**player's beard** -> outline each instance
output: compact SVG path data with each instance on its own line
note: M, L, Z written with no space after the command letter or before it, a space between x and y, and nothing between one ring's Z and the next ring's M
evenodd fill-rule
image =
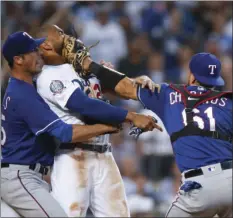
M41 57L39 60L37 60L35 68L35 71L32 73L35 75L39 74L41 72L44 65L44 61Z

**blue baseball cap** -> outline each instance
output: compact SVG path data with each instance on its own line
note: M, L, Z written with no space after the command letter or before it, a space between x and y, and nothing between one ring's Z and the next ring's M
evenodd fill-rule
M195 54L191 59L189 66L191 72L195 77L198 81L206 85L219 86L224 86L225 83L223 79L220 75L221 71L221 63L217 58L217 57L209 53L197 53L199 54Z
M2 51L3 55L7 61L12 63L13 61L13 57L16 56L23 54L24 54L35 51L39 46L41 44L45 41L46 38L42 38L36 39L32 38L28 33L24 32L17 32L8 36L8 37L3 45Z

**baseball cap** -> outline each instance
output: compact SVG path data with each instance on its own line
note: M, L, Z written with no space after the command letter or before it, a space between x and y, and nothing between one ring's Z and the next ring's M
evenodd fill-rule
M35 51L36 48L45 41L46 38L43 38L35 39L32 37L26 32L25 32L19 31L21 32L17 32L10 35L8 37L3 45L2 51L3 55L8 62L13 62L13 57L16 56L23 54L24 54Z
M190 70L197 80L202 83L207 85L218 86L223 86L225 83L223 79L220 75L221 71L221 63L214 54L206 53L202 52L204 53L199 53L192 56L189 66Z

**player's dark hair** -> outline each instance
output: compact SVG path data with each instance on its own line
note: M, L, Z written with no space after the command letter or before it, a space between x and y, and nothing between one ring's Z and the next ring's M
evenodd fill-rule
M12 61L8 62L8 64L11 70L13 68L14 62L15 61Z

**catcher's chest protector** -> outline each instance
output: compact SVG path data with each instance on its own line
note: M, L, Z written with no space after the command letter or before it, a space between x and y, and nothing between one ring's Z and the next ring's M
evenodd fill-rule
M187 124L184 128L179 131L172 133L171 137L171 141L172 143L178 139L178 138L186 136L193 136L193 135L209 137L216 139L232 142L232 137L227 136L222 134L217 131L211 131L198 128L194 123L193 119L194 115L193 113L193 109L206 102L220 97L225 96L229 98L232 98L232 92L222 92L214 90L209 90L205 93L201 94L194 94L189 92L186 85L184 85L170 84L170 87L176 91L181 94L182 103L185 105L185 111L187 118Z

